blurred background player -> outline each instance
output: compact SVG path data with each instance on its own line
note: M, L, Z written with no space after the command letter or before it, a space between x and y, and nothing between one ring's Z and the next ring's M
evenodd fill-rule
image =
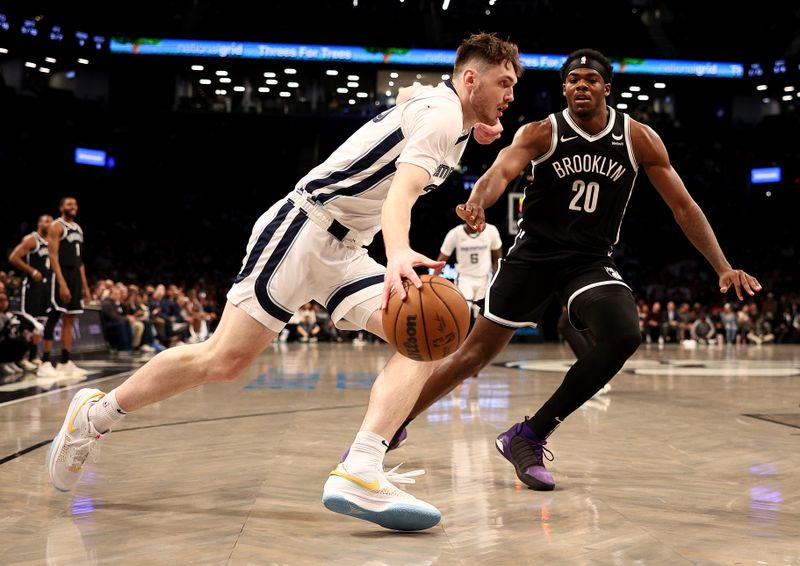
M50 225L47 235L50 263L52 273L50 291L51 307L45 327L42 364L38 372L40 376L48 377L85 375L87 372L74 364L70 359L70 353L73 337L73 325L76 315L83 313L83 299L90 300L90 293L83 263L83 251L84 237L82 229L75 221L78 210L77 200L73 197L65 197L60 200L59 208L62 215ZM60 362L56 363L50 359L55 328L62 315Z
M47 232L53 220L52 216L45 214L39 217L36 230L25 236L22 240L13 250L9 257L9 262L15 267L21 270L25 275L22 285L22 312L36 319L45 319L50 305L50 285L52 274L50 263L47 239ZM23 367L26 371L34 371L40 363L38 352L38 339L31 342L30 348L27 359L22 361Z
M456 257L455 266L457 272L456 283L459 289L471 306L471 325L477 313L477 307L476 302L484 298L490 275L496 272L499 260L502 254L502 241L498 230L494 225L486 224L485 231L477 232L468 228L467 223L455 227L448 232L443 242L437 260L442 261L447 260L455 253ZM440 275L442 268L435 268L434 275Z

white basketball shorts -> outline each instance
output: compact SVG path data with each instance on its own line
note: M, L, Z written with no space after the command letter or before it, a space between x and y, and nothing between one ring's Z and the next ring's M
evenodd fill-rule
M484 298L488 282L488 277L472 277L459 274L456 280L456 284L458 288L464 296L467 301L473 302Z
M274 332L280 332L295 312L304 304L313 299L326 308L337 327L345 329L365 328L370 315L379 308L383 289L385 268L370 257L364 247L348 247L310 219L306 213L286 198L274 205L258 219L253 228L241 270L227 296L228 300Z

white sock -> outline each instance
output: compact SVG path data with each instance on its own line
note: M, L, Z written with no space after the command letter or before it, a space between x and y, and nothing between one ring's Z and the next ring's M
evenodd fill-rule
M102 434L109 432L112 427L123 419L126 414L120 407L116 398L116 389L115 389L98 401L91 404L88 410L88 418L98 432Z
M360 430L357 434L344 463L344 467L351 473L366 472L371 472L377 470L383 470L383 459L388 446L387 440L374 433Z

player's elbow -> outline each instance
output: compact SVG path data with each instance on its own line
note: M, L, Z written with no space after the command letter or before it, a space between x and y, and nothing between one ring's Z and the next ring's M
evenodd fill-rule
M694 200L690 199L688 201L680 203L672 209L675 221L681 226L685 226L686 224L691 223L699 216L703 216L703 212Z

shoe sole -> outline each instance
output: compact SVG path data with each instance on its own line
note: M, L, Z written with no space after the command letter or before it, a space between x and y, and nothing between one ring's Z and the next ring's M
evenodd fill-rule
M388 529L403 531L418 531L428 529L438 524L441 518L441 514L421 510L417 507L401 504L396 504L383 511L377 512L366 509L351 501L339 494L323 494L323 505L331 511L356 518L372 522Z
M515 472L519 480L531 489L538 491L549 491L554 490L555 484L547 484L540 481L533 477L523 473L517 466L516 463L509 459L504 452L502 443L498 438L495 443L497 449L501 456L514 466Z
M55 436L48 449L47 455L48 471L51 482L56 489L63 492L67 492L71 491L72 487L61 487L56 484L53 468L57 457L63 447L66 436L68 425L71 417L77 408L79 403L83 403L86 399L100 391L95 389L86 389L78 392L75 396L70 404L59 433ZM79 395L84 391L84 395Z

